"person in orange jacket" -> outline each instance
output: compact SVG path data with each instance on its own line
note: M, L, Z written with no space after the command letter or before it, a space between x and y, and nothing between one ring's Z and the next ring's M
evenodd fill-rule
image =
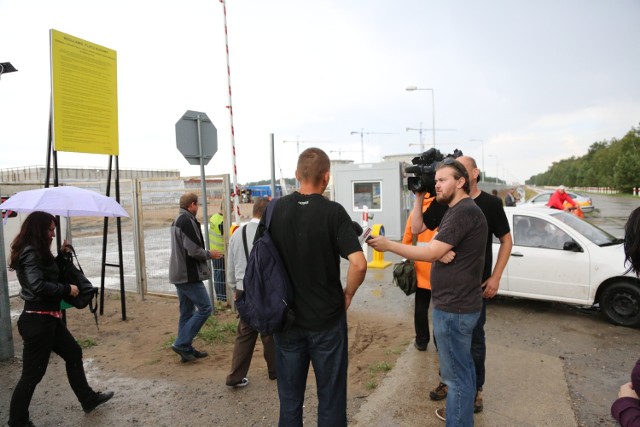
M431 299L431 285L430 280L431 262L415 261L415 266L417 282L417 288L415 294L414 325L416 335L414 345L419 351L426 351L430 338L428 312ZM423 246L430 242L437 231L426 229L417 236L416 246ZM411 213L407 220L402 242L404 244L412 245L411 220ZM423 200L422 212L425 212L434 199L429 193Z

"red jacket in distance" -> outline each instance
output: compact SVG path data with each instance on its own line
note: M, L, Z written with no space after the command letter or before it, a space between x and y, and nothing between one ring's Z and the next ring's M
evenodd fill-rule
M564 210L564 202L568 202L572 205L577 207L579 205L564 191L556 190L552 195L549 200L546 206L557 209Z

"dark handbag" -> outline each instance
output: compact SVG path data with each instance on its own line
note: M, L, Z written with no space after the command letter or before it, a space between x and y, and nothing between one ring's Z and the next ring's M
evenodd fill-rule
M67 250L59 253L56 259L59 270L59 282L66 284L72 284L78 286L79 294L75 297L68 296L63 298L64 303L75 308L82 309L88 306L91 312L93 313L97 324L97 319L96 312L98 307L97 298L99 289L93 286L91 282L87 279L83 272L76 255L75 251L71 245L66 245ZM75 258L78 265L77 267L73 260ZM92 303L95 297L95 305Z
M417 280L414 261L409 259L404 259L402 262L394 264L393 275L393 281L407 296L416 292ZM416 246L417 236L414 234L412 237L412 245Z
M399 263L394 264L393 273L393 281L407 296L415 293L417 285L417 281L415 268L413 260L406 259Z

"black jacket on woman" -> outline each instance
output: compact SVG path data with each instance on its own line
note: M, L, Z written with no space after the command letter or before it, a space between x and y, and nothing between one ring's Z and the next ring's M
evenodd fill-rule
M20 296L25 302L24 310L29 311L53 311L60 310L60 303L63 297L69 296L71 291L70 285L58 282L59 270L57 264L53 258L50 260L43 260L41 256L33 246L26 246L20 255L18 261L18 266L16 270L17 277L21 287Z

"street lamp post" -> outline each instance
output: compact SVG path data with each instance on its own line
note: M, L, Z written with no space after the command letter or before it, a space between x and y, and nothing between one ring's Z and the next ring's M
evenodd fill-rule
M495 157L496 159L496 175L495 180L496 184L498 184L499 170L499 165L500 165L499 161L499 157L496 155L489 154L488 157Z
M482 167L481 182L484 182L485 169L484 158L484 140L476 139L470 139L470 142L481 142L482 158Z
M434 149L436 146L435 131L436 128L435 125L435 100L434 89L432 88L419 88L416 86L408 86L407 88L406 86L406 91L410 91L423 90L430 91L432 96L432 129L433 145Z

